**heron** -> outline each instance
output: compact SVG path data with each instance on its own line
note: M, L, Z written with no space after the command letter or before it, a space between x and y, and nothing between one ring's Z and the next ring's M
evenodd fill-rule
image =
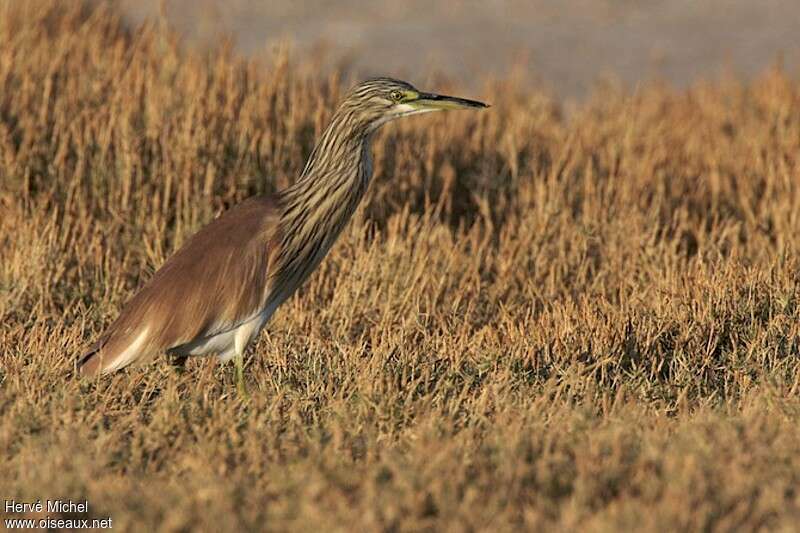
M226 211L195 233L164 263L122 309L118 317L78 361L78 372L84 376L102 376L136 363L144 363L164 354L183 363L190 356L216 355L223 363L235 357L240 373L244 353L280 305L296 291L322 261L353 214L367 188L372 173L371 144L374 133L385 123L402 117L436 111L489 107L480 101L419 91L408 82L383 77L366 80L349 90L314 147L298 179L290 187L271 195L251 197Z

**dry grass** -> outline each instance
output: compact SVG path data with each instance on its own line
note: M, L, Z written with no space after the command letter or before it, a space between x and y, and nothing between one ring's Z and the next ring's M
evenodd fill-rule
M376 175L365 207L305 289L280 310L246 361L250 400L237 396L232 368L196 360L180 375L163 362L90 384L69 377L74 358L166 256L214 213L247 196L291 182L349 79L319 79L310 60L290 63L282 52L263 65L221 50L205 55L180 49L169 31L155 25L127 31L112 11L39 0L0 4L0 496L25 501L53 498L89 499L92 516L111 516L117 529L512 530L519 528L697 530L796 528L800 511L800 83L777 70L750 84L699 85L685 93L650 85L633 94L603 87L568 121L547 97L515 81L487 82L482 97L495 104L491 111L414 119L387 128L375 144ZM431 80L413 80L428 88L459 90Z

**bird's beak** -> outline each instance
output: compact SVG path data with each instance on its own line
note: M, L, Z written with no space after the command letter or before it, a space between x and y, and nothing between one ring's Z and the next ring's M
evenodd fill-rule
M428 93L419 93L419 98L407 103L419 110L450 110L474 108L486 108L490 106L481 102L457 97Z

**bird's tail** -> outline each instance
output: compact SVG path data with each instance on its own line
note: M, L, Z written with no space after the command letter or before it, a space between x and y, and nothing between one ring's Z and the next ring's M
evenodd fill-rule
M142 358L143 354L147 353L146 349L149 341L149 329L145 328L132 339L126 338L118 338L112 331L92 345L80 358L78 362L78 373L82 376L90 376L105 375L125 367Z
M95 376L103 373L103 358L101 353L104 343L102 339L101 339L88 348L88 350L81 355L77 364L79 376Z

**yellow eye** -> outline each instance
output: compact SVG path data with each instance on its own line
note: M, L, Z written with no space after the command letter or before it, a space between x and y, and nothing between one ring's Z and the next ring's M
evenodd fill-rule
M403 98L403 94L399 91L394 90L390 94L390 98L395 101L399 101Z

